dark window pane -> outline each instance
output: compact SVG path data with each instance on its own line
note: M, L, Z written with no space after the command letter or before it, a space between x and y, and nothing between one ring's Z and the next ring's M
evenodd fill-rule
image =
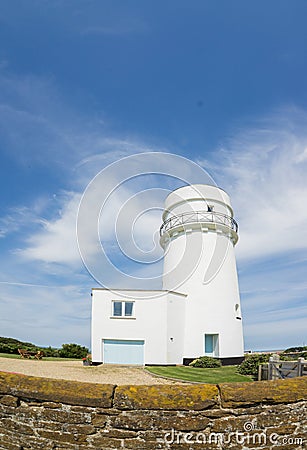
M113 316L122 316L122 302L113 302Z
M125 316L132 316L133 312L133 302L125 302Z

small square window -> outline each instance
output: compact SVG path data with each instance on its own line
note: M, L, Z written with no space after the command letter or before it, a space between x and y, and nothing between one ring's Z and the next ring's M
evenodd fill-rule
M133 302L125 302L125 316L132 316L133 314Z
M134 302L117 301L113 301L112 304L112 316L115 317L132 317L134 313Z
M120 302L114 301L113 304L113 316L122 316L122 302Z

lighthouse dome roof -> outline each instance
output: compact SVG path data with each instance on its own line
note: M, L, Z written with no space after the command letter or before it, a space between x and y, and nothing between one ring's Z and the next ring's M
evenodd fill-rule
M229 196L224 190L218 187L213 185L201 184L194 184L181 187L171 192L167 197L165 203L165 210L163 215L165 220L166 215L172 210L176 209L180 204L185 204L189 203L192 207L193 203L199 205L200 201L204 202L208 207L211 203L222 205L227 208L231 216L233 216L233 212Z

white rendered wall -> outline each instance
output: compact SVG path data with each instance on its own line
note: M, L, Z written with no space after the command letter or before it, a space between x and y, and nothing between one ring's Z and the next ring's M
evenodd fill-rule
M219 357L226 358L243 356L243 344L242 321L236 317L241 317L237 272L234 250L234 243L237 239L236 233L223 225L208 224L192 222L181 227L177 226L165 233L161 240L165 250L163 282L163 289L175 290L187 294L187 298L185 314L184 353L184 358L193 358L204 354L204 334L219 334ZM178 217L183 213L196 211L207 210L208 205L213 206L215 212L223 213L231 217L233 213L228 195L223 191L213 186L196 185L196 192L191 186L178 189L169 195L166 201L166 211L163 216L165 220L174 215Z
M175 363L182 360L183 344L183 315L186 296L170 292L156 291L107 290L107 289L92 289L92 358L94 362L103 362L103 348L102 343L103 339L144 340L144 354L145 364L166 364ZM122 317L112 317L112 304L113 300L124 301L135 301L133 318Z
M185 317L186 296L183 296L177 293L170 292L168 296L167 303L167 347L166 364L181 364L183 359L184 341Z

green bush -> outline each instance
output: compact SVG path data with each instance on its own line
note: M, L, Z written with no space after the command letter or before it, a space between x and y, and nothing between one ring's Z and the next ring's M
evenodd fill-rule
M306 352L307 350L307 346L298 346L296 347L292 347L285 350L284 351L283 353L289 353Z
M250 355L246 356L245 360L238 366L237 372L243 375L251 375L256 379L258 376L258 368L260 364L263 364L269 361L270 354L253 354L255 355Z
M299 357L303 357L305 360L307 356L307 346L302 346L300 347L294 347L286 349L280 356L281 358L282 359L288 355L290 354L289 359L293 360L297 360Z
M28 342L23 342L13 338L1 337L0 338L0 353L14 354L18 354L18 348L24 348L30 351L34 351L35 349L35 345Z
M63 344L61 349L54 348L50 346L48 347L40 347L28 342L24 342L13 338L0 337L0 353L14 354L18 354L18 347L32 352L42 351L45 357L52 357L75 358L81 358L86 357L89 351L86 347L83 347L77 344Z
M53 348L50 346L48 347L38 349L42 351L43 351L45 357L59 357L59 349L55 348Z
M13 338L0 337L0 353L13 354L19 354L18 351L19 348L27 350L31 352L43 351L46 356L46 352L44 348L40 347L28 342L24 342ZM47 355L50 356L54 356L52 355Z
M206 356L201 356L190 363L189 366L200 368L213 368L220 367L221 365L221 363L219 359L216 359L212 357Z
M89 352L89 349L85 347L78 344L71 343L69 344L63 344L61 349L58 352L59 356L63 358L81 358L79 359L86 357Z
M10 344L0 343L0 353L15 354L19 353L18 352L18 347L15 345Z

